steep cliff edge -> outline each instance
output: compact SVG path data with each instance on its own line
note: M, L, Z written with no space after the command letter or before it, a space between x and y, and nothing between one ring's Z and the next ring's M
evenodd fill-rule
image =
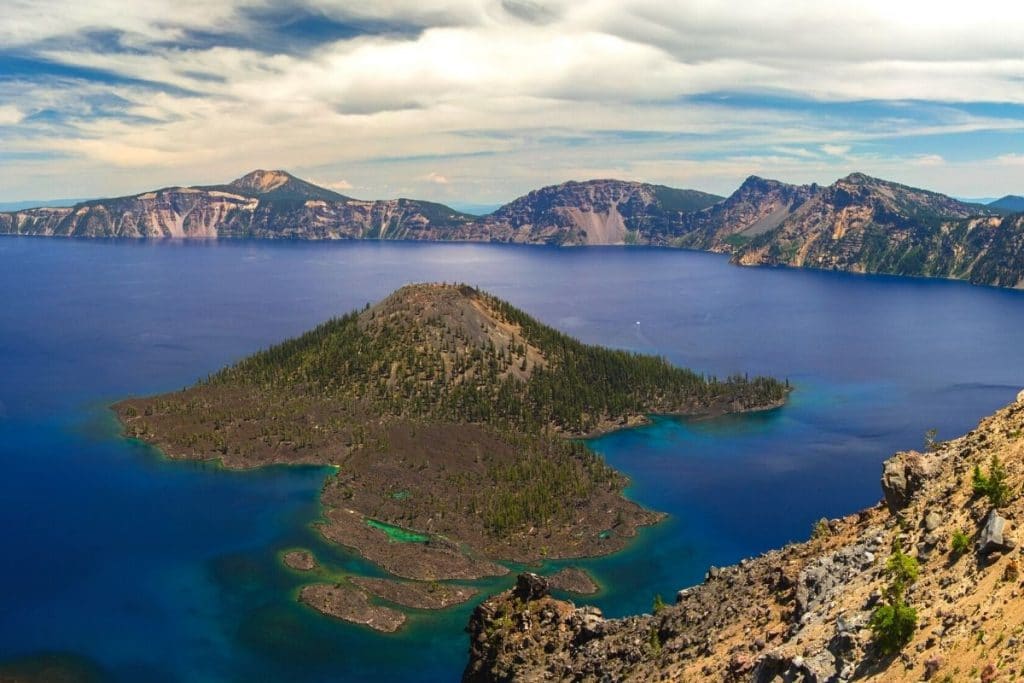
M884 464L882 482L885 502L849 517L819 524L812 539L722 569L710 568L704 584L680 591L675 602L651 614L604 620L599 610L550 598L543 580L524 575L515 589L487 600L476 609L470 624L470 661L463 676L465 681L618 680L729 681L1010 681L1024 674L1024 592L1019 566L1023 561L1012 537L1024 515L1024 391L1016 402L983 420L976 429L959 438L937 444L928 452L901 452ZM886 566L896 544L918 563L917 579L906 588L905 602L916 611L917 625L898 653L886 654L869 626L872 615L888 598L892 580ZM1004 495L995 505L975 479L990 480L999 468L1005 468Z
M979 284L1013 287L1024 286L1024 214L1002 216L981 206L962 203L947 196L855 173L815 192L805 202L771 230L735 246L734 261L747 265L782 265L857 272L963 279Z
M40 208L0 214L0 234L80 237L170 238L186 239L239 238L355 239L359 238L424 239L450 239L450 230L469 221L471 217L439 204L409 199L365 201L350 198L299 179L283 171L256 170L225 185L165 188L132 196L83 202L69 208Z

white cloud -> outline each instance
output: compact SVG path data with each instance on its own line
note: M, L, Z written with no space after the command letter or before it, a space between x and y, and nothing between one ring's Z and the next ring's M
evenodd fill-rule
M843 6L806 0L666 3L658 0L558 0L550 3L485 0L392 1L308 0L311 7L340 21L369 20L423 26L424 30L369 35L322 44L300 54L268 53L244 43L184 49L179 42L191 32L245 31L243 6L265 7L261 0L155 0L145 3L8 0L0 27L0 44L79 68L96 69L122 77L111 84L70 79L18 81L0 93L0 123L17 127L5 140L5 150L63 156L47 162L11 162L0 169L0 195L13 198L30 194L31 184L86 173L98 185L75 194L118 193L170 182L219 182L245 167L273 165L328 178L349 177L378 197L398 187L429 195L456 178L470 200L505 199L508 192L584 175L623 175L723 191L749 173L824 181L864 165L919 171L943 156L917 153L885 162L855 153L869 143L915 136L1021 129L1021 117L968 114L950 103L1002 102L1023 104L1024 5L874 0ZM807 100L933 101L949 108L923 119L912 111L854 123L797 109L757 107L757 99L769 96ZM97 30L121 32L131 51L98 51L72 38ZM94 102L105 97L122 102L120 116L96 115ZM64 111L63 125L34 123L26 112ZM1018 163L1002 163L1005 186L1024 183ZM155 91L131 79L170 84L179 90ZM720 93L747 94L739 103L712 99Z
M851 149L850 145L826 144L821 145L821 150L826 154L833 156L845 156Z
M18 107L11 105L0 105L0 125L12 125L20 123L23 119L24 115Z

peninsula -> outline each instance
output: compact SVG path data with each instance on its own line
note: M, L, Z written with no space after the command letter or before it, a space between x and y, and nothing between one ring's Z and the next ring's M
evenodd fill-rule
M575 438L642 423L648 414L696 415L764 409L783 404L789 386L770 377L712 379L669 364L665 359L585 345L539 322L505 302L468 286L430 284L406 286L377 304L330 321L301 336L258 353L182 391L123 401L113 406L128 435L156 445L170 458L220 461L227 468L249 468L278 463L330 465L337 469L324 483L322 535L357 552L399 578L425 582L507 574L503 563L601 555L621 549L641 526L655 523L661 516L622 497L626 479ZM408 584L391 586L363 581L343 588L389 595L416 595ZM365 607L364 600L332 595L333 604Z

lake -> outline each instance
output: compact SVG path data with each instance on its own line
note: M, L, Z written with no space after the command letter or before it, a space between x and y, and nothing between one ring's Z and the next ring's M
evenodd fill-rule
M614 616L650 609L655 592L671 600L677 589L700 581L709 564L727 564L810 534L814 520L850 513L880 500L880 463L898 449L921 448L927 428L952 438L1012 399L1024 384L1024 294L946 282L732 266L721 255L643 248L569 249L468 244L236 242L200 243L0 238L0 525L5 539L0 565L0 661L42 656L63 657L101 681L219 681L457 680L465 663L468 605L439 613L414 613L404 631L389 637L316 615L294 602L303 578L278 563L281 549L309 546L331 571L377 573L368 563L320 540L311 525L320 515L316 494L327 471L315 468L275 468L238 474L205 464L168 462L146 445L122 439L106 406L124 396L178 389L234 360L417 281L460 281L479 286L584 341L663 355L672 361L710 374L761 373L787 378L797 387L788 405L776 411L701 421L658 419L648 427L606 435L590 444L632 479L629 496L671 516L618 555L581 562L605 588L592 601ZM478 584L486 592L506 588L512 577Z

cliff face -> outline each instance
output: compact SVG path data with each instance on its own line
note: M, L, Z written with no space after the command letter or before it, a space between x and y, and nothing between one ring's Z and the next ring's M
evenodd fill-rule
M728 198L719 203L687 216L676 242L679 246L723 252L728 252L747 243L753 238L774 230L818 192L819 188L813 185L798 186L767 179L751 176Z
M675 603L650 614L620 619L604 619L599 610L550 598L542 579L522 577L517 588L487 600L475 611L470 624L470 658L464 681L617 680L730 681L919 681L1012 680L1022 674L1024 606L1019 566L1022 559L1012 537L1024 514L1024 391L1016 402L985 419L974 431L922 453L901 452L884 465L882 483L885 502L850 517L820 524L812 540L780 549L724 569L711 568L703 585L680 591ZM906 602L917 611L917 627L898 654L884 654L867 625L890 583L885 567L895 542L918 561L919 575L906 591ZM972 474L975 467L989 477L994 454L1006 468L1007 499L996 509L987 496L973 493ZM960 553L952 550L951 541L958 532L965 534Z
M783 265L867 273L880 273L964 279L977 283L1016 288L1024 283L1022 216L1001 217L981 207L965 204L946 196L854 173L815 193L774 229L736 247L733 259L744 265Z
M683 228L684 216L722 201L721 197L691 190L681 190L649 184L611 180L594 180L585 182L570 182L536 190L504 206L481 221L483 227L492 238L504 241L577 245L641 243L646 244L668 244Z
M780 265L859 272L964 279L971 283L1024 288L1024 214L1008 214L1005 208L966 204L946 196L854 173L827 187L789 184L751 176L729 198L663 186L614 180L570 182L532 191L484 217L470 216L440 204L410 199L360 201L313 185L281 171L255 171L227 185L164 189L130 197L81 203L71 208L40 208L0 214L0 234L91 237L357 239L455 240L566 245L642 244L691 248L732 254L734 262L746 265Z
M28 235L90 237L202 238L233 237L327 239L366 238L410 238L447 239L451 229L468 221L469 217L443 205L407 199L376 201L359 201L308 183L281 171L255 171L227 185L163 189L129 197L87 202L66 209L36 209L0 214L0 233Z

